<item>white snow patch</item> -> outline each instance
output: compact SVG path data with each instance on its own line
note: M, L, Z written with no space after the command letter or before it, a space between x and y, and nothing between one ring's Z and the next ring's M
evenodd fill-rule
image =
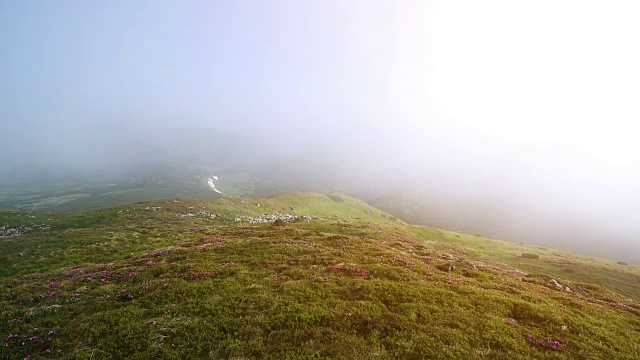
M221 191L220 191L215 187L214 180L218 180L218 178L217 176L213 176L213 178L209 177L207 182L210 187L216 192L220 194L222 194Z

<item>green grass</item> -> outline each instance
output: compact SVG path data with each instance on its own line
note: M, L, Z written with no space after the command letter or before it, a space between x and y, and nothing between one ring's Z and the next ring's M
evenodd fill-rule
M135 202L172 198L209 199L220 198L207 184L207 178L214 173L219 175L220 181L216 184L226 197L271 195L291 187L285 179L277 179L265 180L245 172L229 171L197 166L181 166L162 169L141 169L137 172L120 177L65 180L55 180L45 183L24 184L0 189L0 208L17 209L24 211L50 212L69 212L123 205Z
M594 283L637 276L637 268L564 253L404 224L353 198L340 194L341 202L322 194L300 193L267 198L228 198L211 201L169 200L135 204L81 213L35 214L0 212L0 223L15 226L41 220L51 225L51 230L34 231L18 238L0 239L0 314L1 358L136 359L162 358L227 359L290 359L315 358L338 359L584 359L607 358L632 359L640 357L640 308L632 284L626 297ZM315 216L311 222L293 222L283 226L234 222L236 216L278 213ZM583 292L558 291L547 286L551 277ZM219 214L219 218L180 216L200 211ZM547 338L562 342L556 349L538 343ZM540 259L520 259L523 252L540 254ZM575 270L567 274L562 271L569 263Z
M439 238L443 240L432 245L440 250L458 253L463 253L470 258L528 272L545 274L562 278L570 281L595 283L640 301L640 268L636 265L622 265L613 261L600 259L532 245L520 244L445 231L439 229L423 227L414 227L414 233L419 236L427 238ZM539 259L529 259L521 257L525 253L537 254Z

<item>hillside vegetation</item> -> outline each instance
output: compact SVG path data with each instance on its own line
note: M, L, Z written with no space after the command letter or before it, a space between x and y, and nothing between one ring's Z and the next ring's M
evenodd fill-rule
M226 171L200 166L159 165L156 167L143 167L135 172L120 176L104 177L96 177L87 179L63 178L54 178L45 182L32 182L26 181L11 185L4 186L0 182L0 208L37 212L71 212L115 206L141 201L148 201L179 197L186 199L212 199L221 197L207 185L207 178L217 173L221 179L215 186L227 196L265 196L283 192L287 189L296 188L284 179L274 176L268 176L264 179L246 172L234 171ZM41 176L36 179L49 178L49 176Z
M547 247L590 256L631 263L640 264L640 253L636 244L637 234L623 226L603 226L600 222L601 216L591 217L585 215L589 208L582 209L582 214L564 210L558 206L536 206L533 201L527 206L525 201L516 197L508 200L500 200L476 193L466 193L461 188L452 191L420 184L389 192L379 197L370 198L368 203L403 220L408 223L431 226L466 233Z
M346 359L593 359L602 358L633 359L640 358L640 272L639 268L531 246L520 245L407 224L360 201L341 194L315 194L303 193L264 198L229 198L201 201L179 199L147 202L85 212L48 214L0 211L0 228L20 229L21 236L0 238L0 358L141 359L274 359L317 358Z

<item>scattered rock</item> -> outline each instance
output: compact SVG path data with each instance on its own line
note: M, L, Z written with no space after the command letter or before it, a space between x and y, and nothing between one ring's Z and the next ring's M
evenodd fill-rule
M577 287L575 288L577 292L584 296L589 296L589 294L583 289L579 287Z
M448 253L444 253L440 255L440 258L452 261L456 261L457 259L456 257Z
M19 228L7 227L4 226L0 227L0 238L21 236L23 232L23 228Z
M298 222L303 221L308 222L312 220L312 216L306 215L299 216L288 214L282 214L279 213L275 214L267 214L258 217L244 216L237 217L233 220L236 222L247 222L251 224L266 223L273 223L278 220L282 220L284 222Z
M477 270L477 267L475 263L471 261L465 260L461 262L463 263L462 264L466 266L469 270L473 270L473 271Z
M220 215L214 213L210 213L206 211L201 210L194 213L180 214L178 214L178 216L183 217L189 217L193 218L197 217L204 218L216 219L220 217Z
M515 319L511 318L507 318L505 322L510 325L519 326L520 326L520 323Z
M33 224L30 226L20 226L16 227L6 226L0 226L0 238L4 238L17 237L21 236L26 233L35 230L49 230L52 228L48 225L43 223L41 224Z
M553 287L559 290L563 290L565 288L554 279L551 279L548 284L549 284L549 286Z
M454 270L455 270L455 268L452 264L448 263L444 264L441 264L436 266L436 268L444 272L450 272Z

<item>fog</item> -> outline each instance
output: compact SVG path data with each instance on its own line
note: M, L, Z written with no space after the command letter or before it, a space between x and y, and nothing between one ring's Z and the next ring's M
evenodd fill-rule
M105 176L156 163L204 164L288 179L291 190L343 191L392 210L429 225L640 263L640 142L636 140L640 115L640 51L633 45L640 30L640 8L634 1L602 3L579 1L338 1L128 2L93 3L73 2L0 2L0 185L7 187L26 182L49 181L39 170L52 169L60 176Z

